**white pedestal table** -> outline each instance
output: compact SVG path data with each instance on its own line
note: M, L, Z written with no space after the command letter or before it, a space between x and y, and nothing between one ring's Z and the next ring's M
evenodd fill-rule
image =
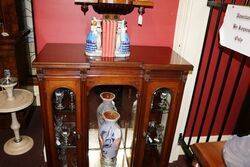
M14 88L13 93L14 98L8 99L7 93L6 90L0 91L0 113L11 113L12 122L10 128L14 131L15 137L8 140L4 145L4 152L10 155L19 155L25 153L30 150L33 146L34 142L33 143L33 139L28 136L20 136L19 132L20 126L16 116L16 112L21 110L29 106L33 103L34 98L33 94L29 91L22 89L15 89Z

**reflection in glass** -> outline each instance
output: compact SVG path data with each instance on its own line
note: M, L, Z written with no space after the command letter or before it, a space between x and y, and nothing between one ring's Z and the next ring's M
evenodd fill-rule
M60 88L56 90L55 91L52 98L53 104L53 114L54 122L55 136L55 140L58 156L59 164L64 167L67 166L77 166L76 155L76 120L75 105L76 107L75 100L75 94L71 90L64 88Z
M116 165L114 166L125 167L130 166L131 162L132 146L134 138L134 128L137 110L137 104L136 89L130 86L97 86L92 89L89 94L88 99L89 126L89 141L88 145L89 153L88 151L89 159L89 167L97 167L101 166L101 150L100 145L98 139L98 130L99 128L96 114L99 107L103 100L100 96L101 93L106 92L112 92L112 94L111 103L108 108L119 113L120 117L117 122L121 130L121 136L122 136L121 140L120 145L116 159Z
M68 146L68 140L70 133L71 132L70 127L69 127L65 125L63 125L62 128L62 133L61 134L63 138L63 142L65 146Z
M62 102L64 95L64 91L59 89L55 91L56 103L55 108L59 110L65 109L64 108L64 107L62 103Z
M75 99L74 92L70 91L69 95L70 93L70 101L69 108L72 113L75 109Z
M162 92L160 96L161 100L159 104L160 110L162 113L167 113L169 109L169 104L170 98L171 98L169 93L165 92Z
M151 111L149 116L149 120L147 132L146 131L145 136L146 144L144 154L144 159L143 161L144 165L155 166L159 166L159 164L161 160L161 156L162 148L165 136L166 127L167 123L168 115L170 108L171 98L171 94L169 90L165 88L160 88L153 93L151 100Z

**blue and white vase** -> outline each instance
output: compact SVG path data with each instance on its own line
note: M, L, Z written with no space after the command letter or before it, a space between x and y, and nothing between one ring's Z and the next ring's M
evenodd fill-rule
M116 41L117 39L116 44L116 49L115 53L116 57L126 57L130 56L130 39L128 34L127 31L126 21L124 20L120 21L118 21L117 34Z
M101 128L99 127L103 124L104 120L102 116L102 113L105 111L109 111L109 110L113 111L117 111L116 106L115 108L115 104L113 100L115 99L115 94L110 92L104 92L100 94L100 96L103 101L98 107L97 110L97 115L98 127Z
M102 114L104 121L104 122L99 129L99 137L100 145L102 153L101 162L102 166L109 167L115 167L116 165L116 159L118 151L120 146L122 134L121 129L117 123L120 117L120 115L117 111L107 110L109 111L104 111Z
M98 20L94 17L91 21L91 29L87 36L86 41L85 48L85 52L87 56L101 56L102 52L101 51L101 31L100 27L101 23L101 20Z
M127 28L123 29L122 28L121 37L121 41L119 50L120 54L120 57L126 57L130 56L130 40L128 34L126 30Z

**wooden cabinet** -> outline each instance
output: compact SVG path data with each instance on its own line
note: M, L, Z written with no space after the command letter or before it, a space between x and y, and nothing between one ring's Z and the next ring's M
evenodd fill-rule
M146 85L145 104L145 110L144 117L142 125L142 130L144 139L140 143L141 148L140 150L140 154L143 160L138 162L143 162L137 166L167 166L173 139L178 116L183 87L184 83L177 78L163 78L165 77L155 78L152 74L152 77Z
M29 33L29 30L25 30L25 23L23 15L23 8L22 1L16 0L0 0L0 78L4 77L3 76L4 69L10 69L12 75L18 78L18 83L22 86L27 84L28 77L30 73L30 69L28 56L27 51L27 46L25 42L27 34ZM32 116L32 110L26 109L25 110L17 113L19 121L22 127L26 127L30 121L30 116ZM5 129L9 129L11 123L10 114L0 114L0 131ZM3 32L8 33L9 36L3 36L2 34Z
M19 79L19 84L23 85L27 84L28 77L30 73L29 61L28 57L27 46L25 42L27 34L29 33L29 30L25 29L25 21L23 15L24 6L21 1L11 0L0 0L0 57L0 77L3 77L3 70L7 68L11 70L12 75ZM3 32L7 33L9 36L2 36Z
M100 166L100 148L98 140L98 129L96 117L96 110L101 101L99 94L105 91L113 92L116 96L114 102L120 115L119 125L122 130L122 143L118 152L117 161L117 165L132 166L145 166L145 164L152 166L166 166L168 163L179 112L184 87L187 75L193 67L186 61L169 48L165 47L135 46L131 46L131 55L128 59L114 58L89 58L84 55L83 45L77 44L47 44L34 61L33 66L37 68L43 116L46 148L49 166L63 166L64 163L70 166ZM62 136L58 132L58 127L61 123L60 129Z

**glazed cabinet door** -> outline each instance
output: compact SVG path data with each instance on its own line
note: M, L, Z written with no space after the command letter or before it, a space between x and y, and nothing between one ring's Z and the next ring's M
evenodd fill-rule
M141 166L160 167L167 166L171 150L174 135L177 121L178 117L180 103L181 99L180 95L182 94L183 85L181 81L176 79L170 79L172 80L165 79L160 80L151 80L145 84L145 100L144 113L142 121L141 140L139 148L140 152L140 156L136 155L139 160L137 166Z
M117 76L113 77L91 77L87 78L87 116L88 124L86 127L86 136L88 136L88 141L87 146L88 150L88 167L101 167L105 166L120 167L130 167L134 161L135 146L137 145L136 140L138 133L139 105L140 107L141 101L139 95L142 88L142 80L136 76L137 77Z
M44 84L44 88L42 91L41 98L45 98L44 102L46 103L43 113L44 126L45 130L45 141L48 160L48 166L74 166L82 166L82 159L79 155L83 156L82 151L82 140L81 134L82 130L81 123L81 92L80 79L76 78L45 78Z

